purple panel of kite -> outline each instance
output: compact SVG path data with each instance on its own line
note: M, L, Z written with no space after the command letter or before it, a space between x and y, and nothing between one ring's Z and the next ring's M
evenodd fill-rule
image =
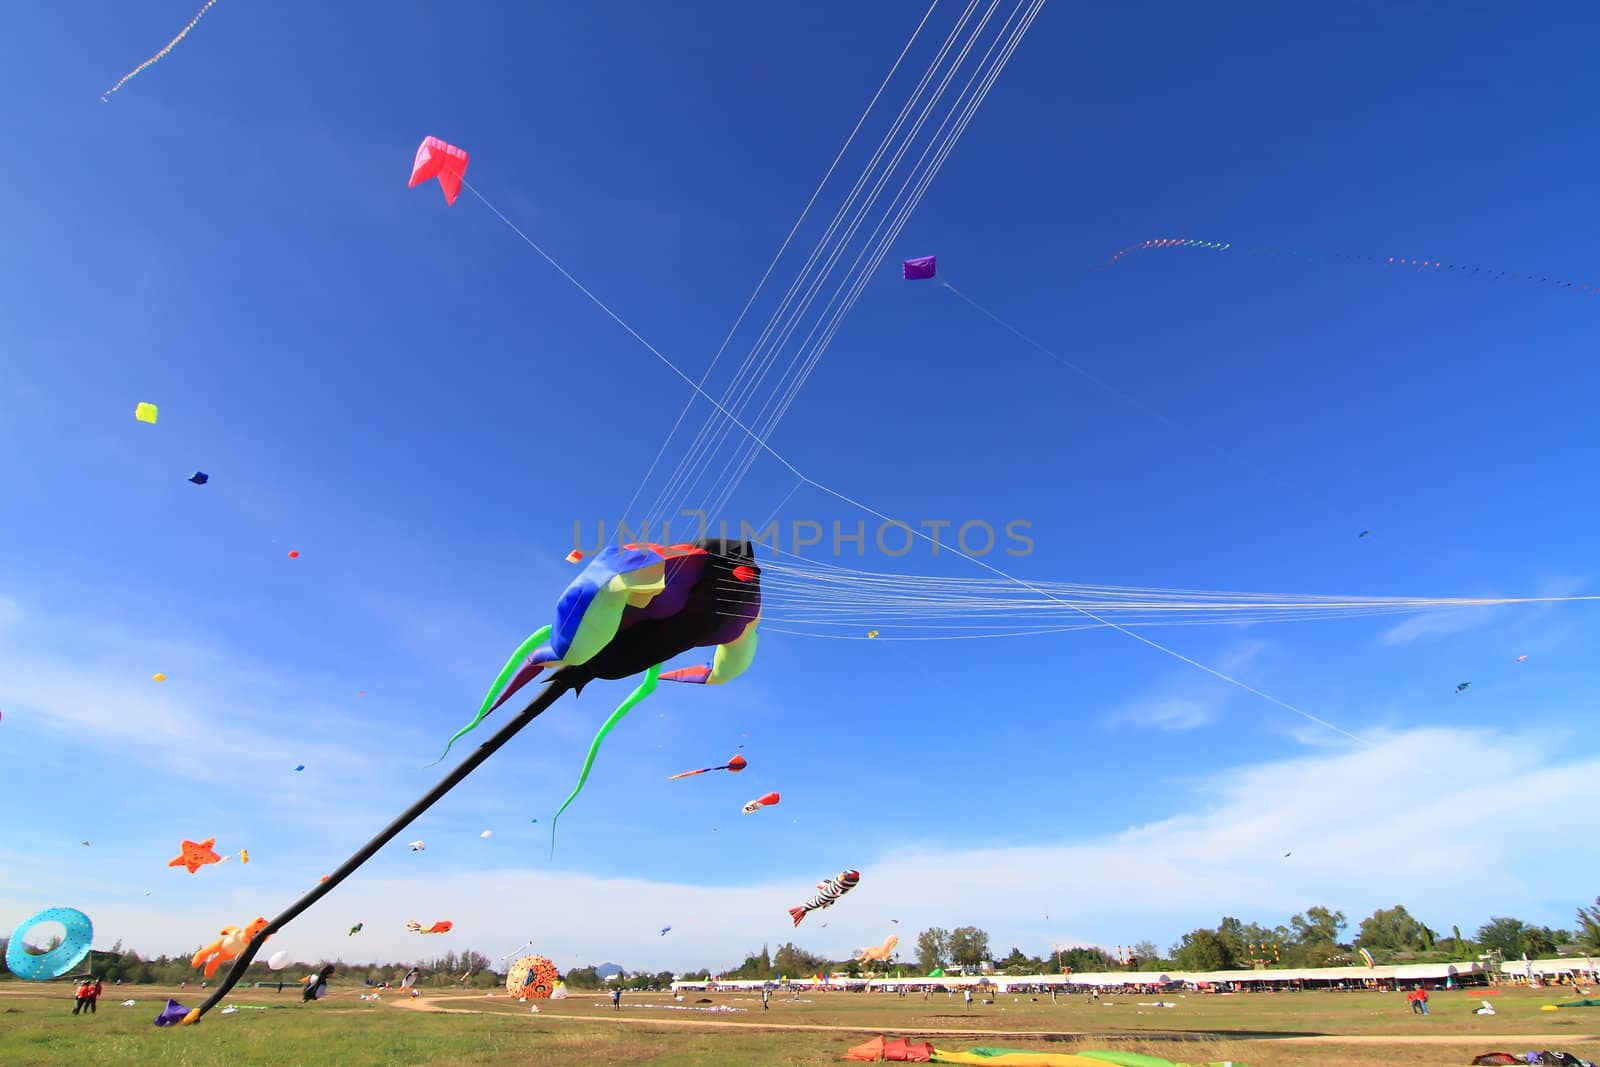
M936 256L928 256L904 260L903 268L904 280L921 280L935 278L936 270Z

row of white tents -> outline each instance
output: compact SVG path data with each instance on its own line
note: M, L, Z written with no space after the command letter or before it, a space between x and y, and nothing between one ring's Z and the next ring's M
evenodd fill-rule
M895 977L853 978L840 974L830 976L821 982L810 976L782 980L778 985L848 989L986 988L1001 992L1026 988L1053 989L1063 992L1085 992L1096 989L1187 987L1191 988L1256 989L1362 987L1373 985L1439 984L1476 985L1489 981L1490 971L1480 962L1391 965L1194 972L1178 971L1109 972L1018 976L996 975L955 975L932 977ZM1582 958L1506 962L1500 965L1501 976L1514 980L1552 979L1566 974L1596 980L1595 962ZM673 991L754 991L772 983L761 980L700 980L673 981Z

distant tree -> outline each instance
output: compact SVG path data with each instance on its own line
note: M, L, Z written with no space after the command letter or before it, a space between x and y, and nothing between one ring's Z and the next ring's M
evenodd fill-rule
M1479 928L1476 937L1477 942L1487 951L1499 951L1505 958L1518 958L1524 950L1524 933L1526 926L1521 920L1508 917L1491 917L1490 921Z
M1552 931L1545 927L1535 927L1529 926L1524 928L1522 938L1522 951L1526 952L1533 956L1545 957L1554 955L1556 951L1557 941Z
M799 948L791 943L785 943L772 958L772 965L778 976L793 977L811 975L827 968L829 964L828 960Z
M1160 959L1158 951L1154 943L1148 940L1138 942L1132 946L1133 955L1141 966L1150 963L1155 963Z
M1431 945L1436 935L1399 904L1390 909L1379 909L1361 923L1358 941L1362 947L1396 950L1419 950Z
M1237 959L1231 954L1227 941L1215 930L1199 928L1184 936L1174 955L1174 961L1180 969L1188 971L1209 971L1227 969L1235 966Z
M0 975L5 975L10 973L4 961L5 952L10 939L0 938Z
M1077 973L1090 973L1107 971L1113 968L1114 960L1104 952L1096 948L1081 946L1066 950L1060 957L1061 965Z
M1577 909L1577 928L1575 932L1575 940L1590 952L1600 953L1600 897L1597 897L1592 907L1581 907Z
M598 989L601 985L601 981L594 967L578 968L568 971L564 980L568 987L575 990L591 990Z
M1343 911L1335 911L1319 905L1308 908L1303 914L1295 915L1290 921L1293 939L1300 944L1338 944L1342 930L1348 925Z
M985 931L971 926L957 928L950 933L950 956L955 963L966 968L978 967L989 955L989 937Z
M916 949L918 965L926 972L946 965L951 959L951 933L943 928L934 927L923 931L918 935Z

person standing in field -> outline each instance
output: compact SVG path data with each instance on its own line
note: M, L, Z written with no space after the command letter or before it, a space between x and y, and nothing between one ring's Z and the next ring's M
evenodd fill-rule
M764 985L762 989L762 996L763 1010L769 1010L770 988Z
M1420 1008L1420 1014L1427 1016L1429 1013L1428 1007L1429 995L1425 986L1419 988L1417 992L1417 1002Z
M86 981L80 981L75 990L75 1006L72 1014L76 1016L83 1012L87 1005L90 988L90 984Z
M965 1008L969 1010L972 1002L972 995L970 987L963 989Z
M620 985L613 989L612 997L613 1001L613 1011L620 1011L620 1002L622 991Z
M96 977L90 990L89 1003L89 1010L91 1014L96 1013L98 1000L103 991L103 981Z

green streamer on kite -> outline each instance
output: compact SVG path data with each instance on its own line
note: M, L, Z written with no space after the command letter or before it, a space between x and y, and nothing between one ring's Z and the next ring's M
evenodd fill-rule
M551 858L554 854L556 821L583 789L602 742L608 734L626 714L651 694L655 690L662 665L657 664L649 668L644 679L612 713L601 727L591 743L577 785L553 817L551 825L552 835Z
M520 664L551 636L551 627L546 625L535 632L522 642L506 663L486 695L475 717L450 738L444 752L435 763L442 761L448 754L455 741L473 729L485 718L494 702L507 685Z

